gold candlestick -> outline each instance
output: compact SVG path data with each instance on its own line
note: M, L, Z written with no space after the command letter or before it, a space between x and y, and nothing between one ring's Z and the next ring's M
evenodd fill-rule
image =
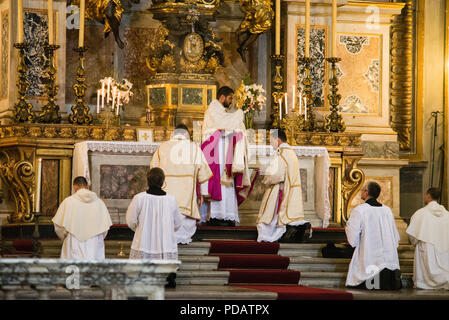
M77 70L77 74L76 83L73 87L75 94L76 98L76 105L71 107L72 113L69 117L69 122L73 124L88 125L92 123L93 118L91 114L89 114L89 107L85 104L84 99L86 87L85 82L85 71L83 63L84 63L84 54L88 49L84 47L79 47L74 49L75 52L78 52L80 61L79 66Z
M331 93L328 96L329 104L331 105L329 114L325 116L325 122L324 129L328 132L344 132L346 127L342 120L342 116L338 113L338 108L341 96L338 92L338 87L339 81L337 75L337 70L336 65L342 58L331 57L326 59L331 65L332 75L329 81L330 89Z
M306 109L307 118L304 119L304 131L315 131L316 129L315 116L313 111L314 97L312 90L313 79L310 76L310 69L309 65L316 59L308 57L303 57L298 59L300 63L304 64L302 65L306 75L302 82L304 95L306 99L307 104Z
M45 50L49 58L49 66L47 70L48 75L46 81L46 87L47 93L48 103L42 107L42 111L37 117L37 122L42 123L60 123L62 118L59 114L59 106L55 102L57 94L59 87L56 83L56 76L57 70L54 63L54 52L61 46L57 45L46 45Z
M283 64L284 56L280 55L271 55L275 69L275 74L272 80L273 80L272 84L273 90L272 96L273 98L273 102L271 110L271 118L272 122L271 127L274 128L280 128L280 120L279 112L282 112L279 107L279 101L283 98L284 94L283 85L284 81L283 74Z
M13 46L19 50L18 75L17 83L18 93L18 100L14 106L14 117L15 121L19 123L28 122L34 122L35 116L32 110L33 106L26 101L26 95L29 89L30 83L27 79L26 72L27 74L27 69L24 58L26 49L29 45L25 43L15 43Z
M304 117L303 115L299 115L294 112L290 112L289 114L284 117L281 121L280 126L285 132L287 136L287 142L291 145L297 145L296 142L296 133L300 131L304 131L305 122L304 121Z

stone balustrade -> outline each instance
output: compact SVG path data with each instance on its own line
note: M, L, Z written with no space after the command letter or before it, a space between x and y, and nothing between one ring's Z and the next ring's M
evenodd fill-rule
M49 293L60 287L65 287L70 290L73 299L79 299L81 290L96 287L103 291L105 299L118 300L124 300L130 297L143 297L153 300L163 300L165 291L164 286L168 275L177 271L181 263L177 260L136 260L108 259L101 261L48 259L27 259L18 258L14 259L0 259L0 289L3 293L4 299L9 300L15 299L17 292L21 290L37 290L39 299L49 299Z

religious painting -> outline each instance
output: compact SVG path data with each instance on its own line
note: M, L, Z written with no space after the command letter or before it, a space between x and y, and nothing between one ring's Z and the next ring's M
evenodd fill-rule
M8 97L9 73L8 75L9 57L9 15L8 10L4 10L1 15L1 33L0 64L1 62L0 69L0 99L5 99Z
M328 64L325 59L327 54L327 50L328 26L311 26L310 39L310 57L315 59L310 65L310 75L312 78L312 91L314 98L314 108L324 108L326 104L325 99L327 93L328 71ZM297 25L296 33L297 37L296 56L296 69L295 73L296 77L296 83L295 81L296 88L303 88L302 82L306 75L303 66L298 59L304 57L305 49L305 29L303 25Z
M372 34L342 34L337 35L337 56L343 60L338 64L339 92L342 96L340 103L341 112L348 114L371 115L376 114L380 115L381 105L381 80L382 42L382 35Z
M147 186L146 176L149 168L148 166L137 165L100 165L100 197L103 199L132 199L136 194L146 190Z
M52 217L56 212L59 206L59 179L60 181L59 171L60 165L59 160L49 159L43 159L42 163L42 167L41 198L41 211L44 216L48 216Z
M393 177L365 176L365 183L372 181L377 182L381 188L381 192L378 201L383 204L393 209ZM361 187L360 189L353 199L350 206L351 210L357 206L366 202L361 199Z

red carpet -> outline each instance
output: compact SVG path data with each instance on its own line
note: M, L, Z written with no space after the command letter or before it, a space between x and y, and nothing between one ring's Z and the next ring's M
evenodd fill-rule
M298 284L300 277L300 272L291 270L253 270L250 269L246 270L229 270L230 274L228 281L230 284L234 283L275 284Z
M350 293L342 291L324 289L307 287L303 286L272 286L260 285L236 285L239 287L259 290L263 291L274 292L278 293L278 300L352 300L354 296Z
M275 242L272 243L266 242L259 243L255 241L228 241L210 241L211 245L209 252L211 254L231 253L234 254L277 254L280 246L279 243Z
M256 269L287 269L290 259L286 257L275 255L258 255L228 254L224 255L220 254L219 256L220 260L217 268L224 269L233 269L231 268L247 269L251 268Z

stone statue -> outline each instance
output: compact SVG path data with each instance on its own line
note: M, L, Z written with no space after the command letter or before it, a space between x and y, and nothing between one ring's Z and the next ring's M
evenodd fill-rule
M122 0L86 0L86 13L85 11L86 18L90 19L105 25L104 32L107 38L112 30L117 44L122 50L124 48L124 44L120 37L119 30L121 20L124 9L122 5ZM79 0L69 0L69 4L73 4L79 6L80 2ZM141 0L126 0L134 4L138 4Z
M274 19L274 13L272 9L272 2L269 0L239 0L239 4L241 11L245 14L244 18L237 31L237 35L239 46L238 51L243 61L246 63L245 52L251 44L255 42L260 35L271 28L273 17Z

